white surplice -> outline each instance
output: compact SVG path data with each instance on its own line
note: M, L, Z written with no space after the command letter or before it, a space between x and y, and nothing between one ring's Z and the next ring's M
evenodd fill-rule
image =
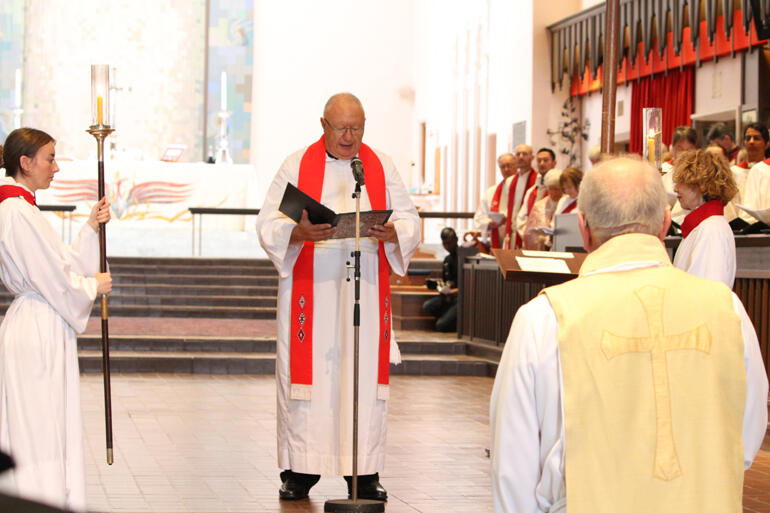
M563 386L560 363L557 319L546 296L540 295L519 309L514 318L497 372L490 403L494 513L553 513L566 511L564 415L562 401ZM744 343L744 362L746 370L747 392L743 428L744 468L749 468L763 441L767 424L767 397L768 383L756 334L739 298L733 293L733 308L740 320ZM654 266L659 263L639 261L620 264L595 272L616 272Z
M744 191L741 204L754 210L762 210L770 208L770 165L768 164L768 160L757 163L752 166L747 177ZM755 222L758 221L748 214L744 212L740 216L749 222Z
M85 511L85 481L83 436L76 334L84 331L96 294L97 283L93 276L98 270L99 260L98 236L91 227L85 224L74 244L66 246L39 210L20 198L9 198L0 204L0 278L15 297L0 327L0 450L11 454L17 463L16 469L0 475L0 488L3 492L78 511ZM0 183L18 185L12 178L4 177Z
M732 290L736 272L736 258L735 239L727 219L723 216L715 215L705 219L690 232L687 237L683 238L676 251L673 263L676 267L696 276L722 282Z
M276 372L278 401L277 417L278 463L280 468L308 474L350 475L352 471L353 306L354 302L354 274L346 268L346 262L353 263L354 239L330 240L316 243L314 254L313 370L312 396L310 401L290 399L290 323L293 268L302 247L301 243L290 244L290 236L295 223L277 210L287 183L297 184L303 149L289 156L282 165L271 184L257 220L257 230L260 242L279 272L277 356ZM387 409L387 401L377 399L377 371L379 336L378 247L376 239L365 237L361 238L361 298L358 474L365 475L381 471L384 465ZM394 223L399 243L385 242L385 250L392 272L405 275L411 257L420 242L420 224L419 217L391 159L374 149L383 166L387 195L387 208L394 210L390 220ZM355 187L349 160L337 160L327 156L321 202L338 213L355 211L355 201L352 197ZM395 336L391 335L391 362L400 362ZM369 198L364 186L361 199L361 211L371 210Z

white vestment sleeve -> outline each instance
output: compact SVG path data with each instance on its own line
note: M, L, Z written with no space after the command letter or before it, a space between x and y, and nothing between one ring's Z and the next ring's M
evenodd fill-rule
M474 214L474 228L479 231L484 235L488 230L488 226L492 220L489 214L490 210L490 206L486 192L479 202L478 206Z
M76 239L71 245L67 247L68 252L67 256L74 272L87 276L92 276L100 271L99 246L98 232L94 231L86 222L79 232Z
M496 513L529 513L553 511L564 505L565 493L563 475L563 415L561 409L561 384L558 351L558 327L555 316L545 296L539 296L519 309L513 321L496 376L490 404L491 447L493 494Z
M733 307L741 322L744 345L744 362L746 370L746 404L744 414L743 430L744 468L749 468L762 444L767 430L768 414L767 410L768 392L768 381L762 358L756 333L740 299L733 292Z
M292 273L295 262L303 246L302 242L290 244L290 237L296 223L278 210L288 181L296 186L298 177L293 175L290 161L296 158L296 153L286 159L274 178L268 190L256 222L256 229L260 243L277 270L281 278L286 278ZM294 173L298 173L299 163L297 161ZM304 154L304 149L299 155Z
M76 266L69 260L78 251L70 252L54 233L52 228L42 216L36 216L35 211L20 201L16 204L10 204L5 207L11 210L6 218L12 226L5 229L0 241L0 259L11 262L26 279L28 286L42 297L78 334L84 331L97 293L97 283L95 278L86 276L77 271L82 268L83 258L74 258ZM97 235L90 229L93 235L81 232L79 239ZM82 250L87 245L83 239L77 246ZM91 257L98 263L97 253Z
M385 242L384 247L385 253L391 268L395 274L402 276L406 274L410 260L420 243L421 235L419 216L411 200L399 174L389 157L378 153L385 175L387 200L387 207L393 210L389 222L393 222L398 238L397 242Z

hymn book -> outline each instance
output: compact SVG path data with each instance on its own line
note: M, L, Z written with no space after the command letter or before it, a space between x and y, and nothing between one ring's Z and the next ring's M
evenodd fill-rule
M324 205L303 192L291 183L287 183L283 197L278 210L296 222L300 222L303 210L308 211L308 218L311 224L329 224L337 228L337 232L329 239L355 238L355 212L351 212L338 214ZM368 237L368 230L375 225L384 225L392 214L392 210L372 210L360 212L360 237Z

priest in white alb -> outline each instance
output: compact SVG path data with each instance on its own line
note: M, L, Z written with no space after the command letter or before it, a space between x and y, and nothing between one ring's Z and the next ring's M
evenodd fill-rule
M481 199L474 214L474 226L481 234L481 239L493 248L501 248L506 236L505 229L506 225L505 220L510 218L513 214L513 204L508 202L508 195L511 182L510 178L516 173L516 159L512 153L504 153L499 156L497 160L502 179L499 183L488 188Z
M256 222L260 242L279 272L277 358L276 376L278 400L277 419L278 459L282 482L278 497L284 500L304 499L321 475L346 475L351 495L352 453L353 335L354 280L346 281L355 239L330 239L337 229L327 224L311 225L305 212L297 224L278 210L287 183L291 183L337 213L355 211L355 183L350 162L357 155L363 164L365 183L361 198L361 210L393 210L390 220L361 235L360 366L358 453L358 498L387 500L387 492L379 483L379 473L384 467L390 361L401 361L393 334L389 282L390 271L403 276L420 241L420 219L390 157L362 143L366 115L358 98L346 92L332 96L326 104L321 121L324 134L318 141L286 158L272 182Z
M673 267L662 242L670 222L664 189L657 171L637 160L614 159L594 167L581 184L578 202L579 225L588 254L576 279L549 288L519 309L514 319L495 380L490 404L494 503L496 513L616 513L742 513L743 476L761 446L767 427L768 381L755 331L738 297L722 283L693 276Z
M753 210L760 211L770 209L770 158L766 158L767 151L770 144L770 135L766 126L761 123L751 123L744 128L744 143L747 153L747 160L733 167L733 171L737 173L741 170L745 175L745 180L741 192L741 204ZM746 212L742 212L740 217L750 223L757 222L755 218Z

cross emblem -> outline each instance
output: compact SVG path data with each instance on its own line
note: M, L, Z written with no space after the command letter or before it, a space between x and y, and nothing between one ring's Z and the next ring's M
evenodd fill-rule
M620 336L606 331L602 333L601 351L608 360L629 353L650 353L656 408L656 421L657 435L653 476L668 481L680 476L682 472L674 443L666 353L675 350L696 350L709 354L711 347L711 335L706 325L702 324L695 328L679 334L665 334L663 323L664 301L665 289L653 286L646 286L634 292L644 308L648 324L648 337L630 337Z

